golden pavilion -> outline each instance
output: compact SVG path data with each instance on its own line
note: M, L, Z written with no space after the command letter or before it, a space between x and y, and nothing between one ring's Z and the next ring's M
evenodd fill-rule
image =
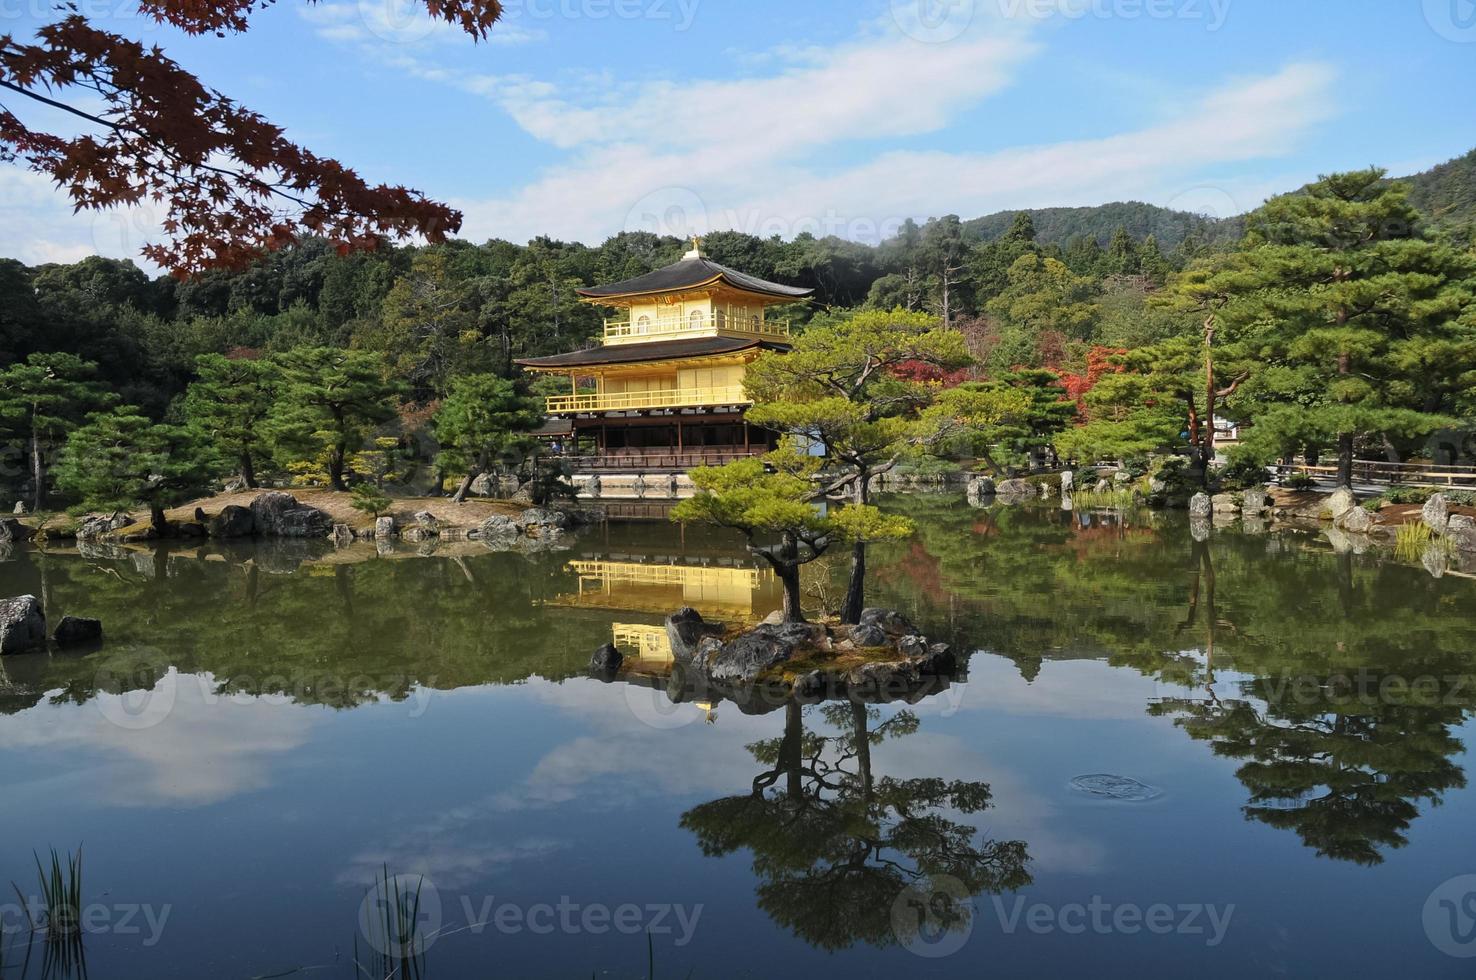
M700 465L715 465L770 450L776 443L772 433L748 425L743 416L749 403L742 385L746 365L764 351L788 351L789 323L768 318L767 308L808 298L814 291L762 280L709 260L695 239L693 249L675 264L620 283L578 290L582 301L618 311L604 323L603 342L597 348L516 362L531 371L568 376L569 394L550 397L546 405L552 428L566 434L565 450L578 450L577 468L596 472L679 473Z

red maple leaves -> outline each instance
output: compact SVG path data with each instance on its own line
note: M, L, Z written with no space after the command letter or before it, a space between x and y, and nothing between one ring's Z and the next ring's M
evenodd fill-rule
M384 238L420 237L437 242L460 229L461 213L403 186L371 185L341 163L314 154L286 138L281 128L206 86L158 49L95 27L77 13L39 29L33 44L0 34L0 99L10 92L61 111L86 124L83 135L62 136L28 127L0 100L0 160L20 161L49 176L70 196L77 210L135 206L151 201L166 209L162 225L168 241L144 247L145 256L182 277L208 268L238 268L307 234L329 238L342 252L373 248ZM141 10L191 33L245 31L249 14L272 0L142 0ZM502 12L498 0L424 0L431 15L456 25L475 38L484 38ZM63 92L78 92L103 107L82 109L62 99Z

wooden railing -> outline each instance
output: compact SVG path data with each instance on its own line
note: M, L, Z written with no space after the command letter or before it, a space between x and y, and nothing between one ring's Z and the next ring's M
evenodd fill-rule
M629 343L653 339L670 339L686 335L710 335L715 332L738 333L783 340L790 336L789 321L771 321L757 315L731 315L719 310L716 314L681 317L676 316L629 320L605 321L604 339L607 344Z
M684 472L700 466L717 466L763 454L768 450L760 444L748 449L740 448L656 452L634 451L620 451L592 456L566 457L565 460L575 473L591 473L610 472L617 473Z
M573 413L696 407L709 407L727 405L739 406L750 404L742 385L600 394L576 394L547 397L547 414L569 414Z
M1476 466L1426 464L1355 460L1353 466L1354 482L1426 488L1466 489L1476 488ZM1272 467L1278 474L1287 476L1304 475L1326 479L1335 479L1338 474L1338 465L1321 465L1311 466L1298 464Z

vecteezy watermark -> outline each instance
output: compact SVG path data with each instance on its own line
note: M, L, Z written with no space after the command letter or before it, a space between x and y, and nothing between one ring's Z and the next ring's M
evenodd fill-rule
M781 215L755 208L733 208L710 210L701 196L691 188L674 186L658 189L646 194L629 209L623 225L625 232L643 231L686 240L721 230L730 230L756 237L789 240L806 233L820 239L834 237L874 246L895 236L906 222L906 216L849 214L832 208L823 212Z
M961 37L983 12L988 11L1007 21L1085 20L1174 20L1204 21L1209 32L1219 31L1227 21L1233 0L891 0L891 17L904 34L920 42L932 44L945 43ZM1468 0L1451 0L1462 4Z
M1432 944L1444 954L1457 958L1476 958L1476 873L1451 878L1439 886L1430 894L1424 906L1422 918L1426 934Z
M1206 22L1206 30L1213 32L1220 30L1226 22L1234 0L995 0L1002 16L1009 19L1027 19L1041 21L1057 18L1073 21L1086 19L1107 20L1173 20Z
M1423 5L1425 19L1432 29L1443 38L1459 43L1476 43L1476 0L1424 0Z
M74 0L64 5L56 0L0 0L0 23L22 19L43 22L59 19L63 14L74 13L94 22L101 22L115 18L128 20L130 30L134 32L156 30L161 26L153 17L140 17L135 0Z
M364 894L358 910L358 929L372 948L384 956L398 959L422 956L441 938L464 933L479 936L490 932L505 936L596 935L616 934L674 938L674 946L684 947L693 940L705 906L670 903L622 904L582 903L563 895L555 902L518 903L498 900L495 895L479 896L464 894L449 902L426 875L401 874L377 880Z
M944 876L908 887L892 903L892 928L900 945L925 958L941 958L959 951L982 925L991 921L1003 936L1022 932L1034 935L1138 935L1202 937L1205 947L1218 947L1227 936L1236 908L1234 904L1170 903L1137 904L1112 902L1096 894L1085 902L1052 903L1028 901L1024 896L1007 897L994 895L972 901L966 887L956 879Z
M913 954L930 959L942 958L958 952L968 941L973 931L973 910L968 889L960 880L951 876L941 875L931 879L914 883L898 894L891 907L891 926L898 943Z
M502 0L502 11L492 38L519 41L542 39L547 33L530 25L558 20L620 20L668 23L676 33L689 31L695 21L701 0ZM439 33L451 34L456 28L444 21L431 16L419 0L356 0L359 19L364 28L380 39L396 44L413 44Z
M157 905L138 903L92 903L75 910L75 930L83 935L143 936L142 947L152 948L160 942L173 908L171 904ZM7 937L31 930L35 925L44 923L52 908L46 899L38 895L16 896L15 900L0 904L0 937Z
M977 0L891 0L891 17L904 34L922 43L937 44L955 40L966 32L977 16Z

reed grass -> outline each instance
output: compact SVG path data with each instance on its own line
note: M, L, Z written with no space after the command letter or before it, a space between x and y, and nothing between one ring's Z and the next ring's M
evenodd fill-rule
M33 852L37 873L39 908L36 912L17 884L12 885L31 929L31 940L27 948L27 964L31 948L39 937L43 945L42 977L86 977L82 924L82 850L80 846L75 854L50 849L50 863L43 865L39 855Z
M360 957L357 932L354 939L355 961L361 974L377 980L419 980L425 975L427 938L420 932L421 894L425 878L418 878L413 892L400 889L385 865L381 878L376 884L381 914L366 925L370 934L365 936L370 948L366 956Z
M1412 562L1420 562L1432 547L1440 550L1448 555L1452 549L1448 538L1435 536L1431 528L1420 520L1400 525L1396 530L1394 551L1399 559Z

